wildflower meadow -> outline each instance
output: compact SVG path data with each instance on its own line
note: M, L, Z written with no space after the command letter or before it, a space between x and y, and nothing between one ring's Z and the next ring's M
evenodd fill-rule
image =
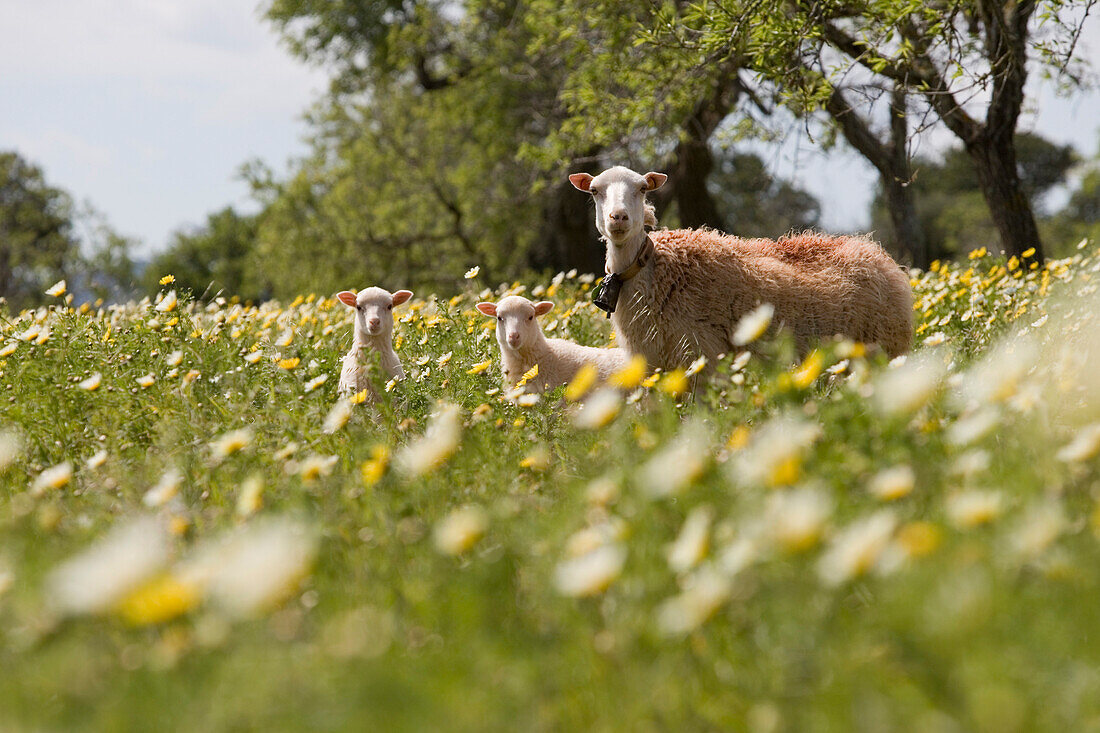
M117 305L75 302L63 281L49 290L52 306L1 314L0 355L0 728L12 730L832 730L1015 731L1100 729L1100 321L1100 253L1084 241L1071 257L1038 264L973 252L968 260L913 271L915 339L913 353L893 361L860 343L827 340L804 355L762 307L737 328L745 349L665 374L634 361L603 386L585 369L567 386L542 395L514 393L502 385L494 322L473 308L478 301L518 293L556 303L542 320L547 334L599 347L611 342L610 324L590 302L594 279L573 272L497 286L470 268L461 293L418 294L395 310L394 347L408 375L347 398L336 394L341 358L351 344L352 312L326 292L256 306L228 296L200 303L164 275L157 298Z

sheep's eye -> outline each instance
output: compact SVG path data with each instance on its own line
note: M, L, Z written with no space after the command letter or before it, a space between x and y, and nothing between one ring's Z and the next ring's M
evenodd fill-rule
M387 306L387 311L392 310L392 304L391 304Z
M356 310L361 312L363 311L363 307L360 305L356 305Z
M647 185L643 185L639 188L640 192L644 194L648 191L648 187Z
M527 320L530 321L532 321L533 320L533 316L529 316Z
M503 318L499 316L498 315L496 319L498 322L503 320Z

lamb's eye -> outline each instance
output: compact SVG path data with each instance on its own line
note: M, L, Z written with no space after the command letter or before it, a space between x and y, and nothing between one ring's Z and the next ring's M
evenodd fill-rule
M642 185L639 190L639 192L645 194L648 190L648 186L646 185Z
M499 322L502 322L503 318L499 316L495 319Z
M530 321L532 321L533 320L533 316L529 316L527 320Z
M387 311L392 310L392 304L391 304L387 306Z

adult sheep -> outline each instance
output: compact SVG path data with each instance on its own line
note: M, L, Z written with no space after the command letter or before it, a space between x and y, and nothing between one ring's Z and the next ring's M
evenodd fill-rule
M619 344L629 352L644 355L651 366L666 369L683 366L701 354L711 360L734 349L732 337L740 318L764 302L774 306L774 323L790 329L802 351L814 339L836 335L879 345L892 357L908 352L912 337L912 292L908 277L879 245L864 237L826 235L815 233L792 234L777 240L739 238L708 229L658 230L647 235L644 224L655 222L645 194L661 187L668 176L652 172L642 175L619 165L594 176L582 172L568 176L572 185L594 197L597 228L607 245L605 287L596 304L609 311Z

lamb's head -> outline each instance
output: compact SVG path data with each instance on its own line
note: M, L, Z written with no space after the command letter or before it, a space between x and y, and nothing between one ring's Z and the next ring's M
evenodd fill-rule
M642 175L622 166L615 166L594 177L586 173L575 173L568 177L574 187L592 195L596 209L596 226L603 237L614 246L621 246L640 237L647 223L655 225L656 221L652 209L646 202L646 194L661 187L667 179L666 174L651 172Z
M549 312L553 307L553 303L546 301L534 303L521 296L506 296L497 303L482 302L476 306L480 313L497 319L496 330L497 338L502 348L518 351L528 348L543 338L541 328L535 318Z
M409 300L413 293L407 290L399 290L392 294L380 287L368 287L356 293L351 291L343 291L337 294L337 298L347 306L356 310L356 333L358 340L365 341L370 338L392 335L393 325L392 308Z

